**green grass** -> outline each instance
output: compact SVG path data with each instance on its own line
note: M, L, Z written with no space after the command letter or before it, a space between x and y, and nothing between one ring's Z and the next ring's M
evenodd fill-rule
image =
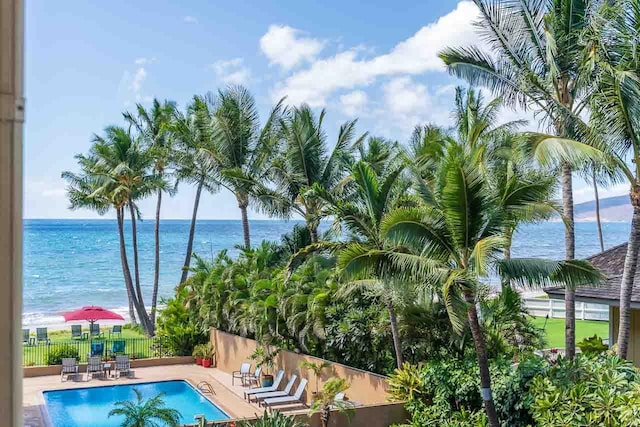
M609 323L604 321L576 320L576 343L595 334L604 339L609 337ZM558 348L564 348L565 323L564 319L548 319L545 329L547 343L547 347ZM545 325L545 318L541 317L533 318L533 323L537 326L541 328Z
M81 361L86 361L87 353L90 353L90 344L89 340L71 340L70 327L68 330L58 331L51 331L48 335L50 341L49 345L43 342L35 345L23 345L23 366L37 366L46 365L49 352L60 346L69 345L78 350L78 354ZM141 333L136 330L128 329L122 329L122 338L116 337L110 340L109 335L110 328L100 328L104 335L104 339L98 339L94 338L93 341L104 341L104 345L105 351L110 351L113 340L121 339L125 340L125 353L129 355L133 358L148 358L154 356L154 351L152 347L153 341L147 338ZM36 334L31 334L34 339Z

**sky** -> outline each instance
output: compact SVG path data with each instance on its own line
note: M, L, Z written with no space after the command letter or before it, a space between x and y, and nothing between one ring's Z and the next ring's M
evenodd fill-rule
M316 2L208 1L168 2L158 1L58 2L35 0L26 2L26 90L24 218L94 218L99 216L88 210L69 211L61 171L77 171L74 154L88 152L92 136L109 125L123 125L122 112L133 109L136 103L149 104L153 98L174 100L183 109L195 94L203 94L233 84L244 84L254 94L262 118L283 95L290 106L305 103L318 110L327 109L325 124L331 145L341 123L358 117L358 131L406 142L415 124L450 125L454 88L465 83L448 75L436 53L445 47L479 43L473 24L478 12L470 1L332 1ZM198 217L202 219L238 219L240 215L233 195L224 191L202 198ZM164 200L163 218L190 218L195 190L183 184L174 198ZM573 189L576 202L593 199L593 190L577 178ZM527 118L531 129L538 128L533 115L509 110L502 112L501 119ZM625 184L601 191L602 197L627 193ZM141 202L142 216L153 217L154 199ZM264 216L252 211L249 218L258 219Z

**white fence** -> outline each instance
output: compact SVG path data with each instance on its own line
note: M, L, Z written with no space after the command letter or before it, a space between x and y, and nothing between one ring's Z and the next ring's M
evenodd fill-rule
M532 315L538 317L544 317L548 315L551 318L565 318L565 308L563 300L531 298L525 298L524 301L528 311ZM594 320L609 321L609 307L606 305L586 303L576 301L575 305L576 315L576 319L585 320Z

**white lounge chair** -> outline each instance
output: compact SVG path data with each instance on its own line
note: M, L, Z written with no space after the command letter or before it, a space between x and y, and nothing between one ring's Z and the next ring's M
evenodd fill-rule
M79 372L79 368L78 363L76 358L63 358L62 361L61 377L61 381L64 381L65 375L68 380L68 376L73 375L75 378Z
M279 397L264 399L262 403L264 406L270 408L274 406L289 404L294 404L298 403L303 404L302 399L302 395L306 387L307 383L307 379L302 379L294 395L291 396Z
M255 395L256 401L258 401L260 407L260 401L269 398L273 398L289 396L293 388L293 386L297 378L297 375L292 375L292 376L284 389L280 391L276 391L264 393L262 393Z
M115 367L115 373L116 377L121 377L124 372L128 375L132 372L131 371L129 356L125 355L120 355L116 356Z
M250 374L250 370L251 364L247 362L242 362L241 366L239 371L233 371L232 374L232 385L236 384L235 383L235 379L240 379L243 386L245 382L245 378Z
M104 375L104 371L102 362L100 357L88 357L87 374L87 381L88 381L97 375L102 376Z
M262 393L277 391L280 384L284 376L284 370L279 370L275 378L273 385L268 387L264 387L252 389L245 391L244 394L245 399L250 396L255 394Z
M261 379L261 373L262 367L260 366L258 367L257 367L254 373L250 374L245 377L245 382L247 386L251 387L251 385L255 383L257 388L259 386Z

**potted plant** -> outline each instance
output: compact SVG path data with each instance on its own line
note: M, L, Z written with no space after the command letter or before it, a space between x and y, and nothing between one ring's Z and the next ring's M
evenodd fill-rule
M315 391L311 392L313 396L317 395L319 391L319 381L321 374L323 370L330 367L332 365L328 361L324 361L321 363L316 363L308 361L301 361L298 367L310 370L314 372L315 378Z
M215 355L215 350L212 345L213 344L209 343L207 344L203 344L204 354L202 360L202 366L206 368L208 368L212 366L213 362L213 358Z
M198 344L196 345L195 345L192 352L192 356L193 356L197 365L202 365L202 360L205 355L205 345L203 344Z
M275 358L281 350L266 344L261 344L250 357L250 358L256 362L256 366L262 367L262 378L261 383L262 387L269 387L273 385L274 378L272 372L274 366Z

